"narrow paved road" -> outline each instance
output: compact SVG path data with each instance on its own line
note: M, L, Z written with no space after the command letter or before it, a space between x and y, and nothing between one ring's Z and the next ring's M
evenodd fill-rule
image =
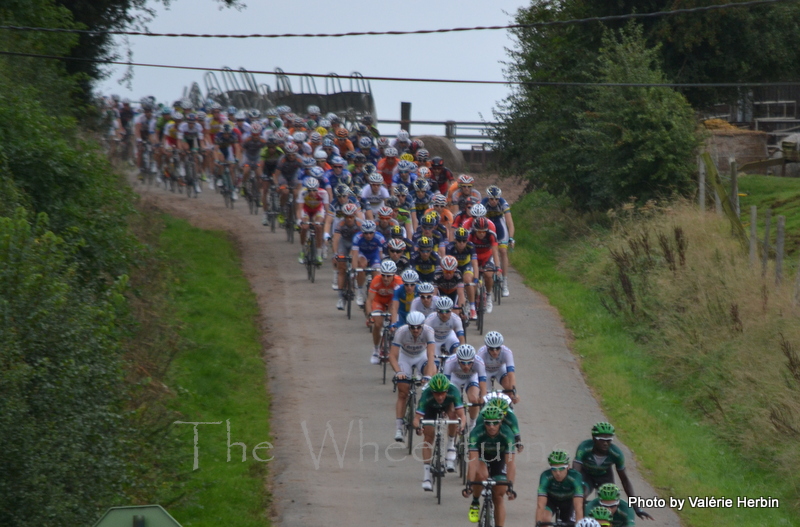
M289 246L282 231L271 234L260 222L261 217L248 215L246 203L240 199L234 211L224 209L222 197L205 189L197 201L154 187L150 190L134 185L144 200L199 227L229 231L240 247L244 270L257 296L263 318L268 383L273 399L273 439L275 460L270 463L276 525L314 527L332 525L372 526L380 523L399 525L467 525L468 500L461 497L459 479L450 475L444 482L442 505L436 505L433 494L421 490L421 463L404 455L404 451L393 441L395 396L389 384L382 386L378 367L369 364L372 342L361 317L348 318L335 308L336 297L330 286L332 272L325 265L314 285L307 280L304 267L297 263L298 242ZM521 402L516 408L526 448L517 461L516 489L520 498L508 505L507 526L533 526L539 474L546 468L546 455L555 448L562 448L573 454L579 442L589 437L592 424L605 418L588 389L567 343L567 335L559 316L543 296L524 287L518 273L510 272L511 295L487 317L487 329L500 331L515 353ZM629 451L623 445L635 488L644 497L655 496L653 489L642 480ZM679 526L678 517L669 510L650 510L658 521L645 523L650 526ZM483 342L472 326L467 340L477 346Z

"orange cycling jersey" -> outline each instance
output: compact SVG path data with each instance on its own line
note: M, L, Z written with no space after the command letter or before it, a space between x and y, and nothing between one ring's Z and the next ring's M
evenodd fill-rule
M388 285L383 282L383 275L377 275L372 280L370 284L369 291L375 295L373 301L373 310L380 310L385 311L393 299L395 287L400 286L404 283L399 276L395 275ZM376 308L379 303L380 307Z

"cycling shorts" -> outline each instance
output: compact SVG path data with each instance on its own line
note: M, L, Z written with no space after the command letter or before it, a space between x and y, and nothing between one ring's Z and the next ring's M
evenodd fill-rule
M177 146L177 139L170 136L166 136L166 142L168 146L172 148L176 148Z
M492 256L482 265L480 265L480 268L481 272L494 272L496 269L495 263Z
M468 273L473 274L473 269L471 264L467 264L469 265L459 266L458 269L461 273L463 277L464 276Z
M478 373L473 373L470 377L465 379L460 377L456 375L451 375L450 382L459 389L463 389L465 392L469 387L474 386L479 387L478 377Z
M615 483L613 468L610 468L605 474L592 476L585 473L583 473L584 492L584 499L587 499L592 490L599 488L602 485L608 483Z
M426 409L425 413L422 415L422 419L427 420L434 420L438 417L440 410L429 408L431 409ZM449 411L453 409L453 405L451 404L445 409L445 413L449 413Z
M343 256L350 255L352 248L352 240L348 240L341 236L338 241L338 246L336 249L338 255Z
M367 267L374 267L380 264L381 260L381 255L380 251L376 251L368 254L364 254L363 252L359 251L359 256L364 257L367 261Z
M310 221L323 222L324 218L324 207L321 206L316 209L310 209L303 205L301 213L301 217L302 221Z
M439 350L443 345L445 351L447 355L452 355L454 349L460 345L460 342L457 337L452 330L442 341L436 340L436 349Z
M555 514L557 510L558 512L556 519L561 521L568 522L574 521L575 514L573 500L556 500L548 496L547 498L546 509Z
M278 175L278 184L281 186L285 186L291 189L297 187L297 180L296 176L292 176L289 178L282 174Z
M507 376L508 373L506 364L501 364L500 368L494 372L489 372L487 369L487 380L493 378L500 382L501 382L503 378Z
M250 156L246 154L243 157L242 165L250 165L253 170L254 168L257 172L260 165L260 158L258 154L254 156Z
M412 369L415 365L418 372L424 372L428 362L427 359L427 353L421 353L416 356L411 356L405 353L404 353L401 348L398 359L399 371L410 377L412 373Z

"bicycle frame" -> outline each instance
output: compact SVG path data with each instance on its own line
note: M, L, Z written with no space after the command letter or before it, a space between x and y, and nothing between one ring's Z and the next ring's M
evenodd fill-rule
M421 420L421 426L435 426L433 450L430 462L431 468L431 474L435 480L437 504L441 504L441 482L446 473L444 466L444 450L443 446L444 439L447 435L447 429L449 425L461 425L461 419L452 420L446 419L444 413L440 412L436 419L432 420Z

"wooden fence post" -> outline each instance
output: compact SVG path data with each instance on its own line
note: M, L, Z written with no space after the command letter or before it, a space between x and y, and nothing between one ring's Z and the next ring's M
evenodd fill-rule
M722 205L720 197L718 192L715 190L714 194L715 202L715 208L717 215L722 215L723 213Z
M741 213L740 207L738 185L738 174L737 163L735 158L730 158L731 188L731 195L730 193L731 204L737 216L740 217Z
M750 206L750 229L749 252L749 258L750 266L754 268L757 258L757 218L757 206Z
M766 277L768 259L769 255L769 251L770 243L769 236L771 224L771 209L767 209L766 213L765 222L765 231L763 249L764 247L764 252L762 256L762 278Z
M782 281L782 268L784 253L785 220L785 216L782 215L778 217L777 229L776 252L776 257L775 280L776 285L780 285Z
M701 157L698 156L697 160L698 162L698 203L700 210L704 212L706 209L706 180L705 167Z
M795 283L794 295L794 299L793 303L795 307L800 305L800 261L798 264L798 268Z

